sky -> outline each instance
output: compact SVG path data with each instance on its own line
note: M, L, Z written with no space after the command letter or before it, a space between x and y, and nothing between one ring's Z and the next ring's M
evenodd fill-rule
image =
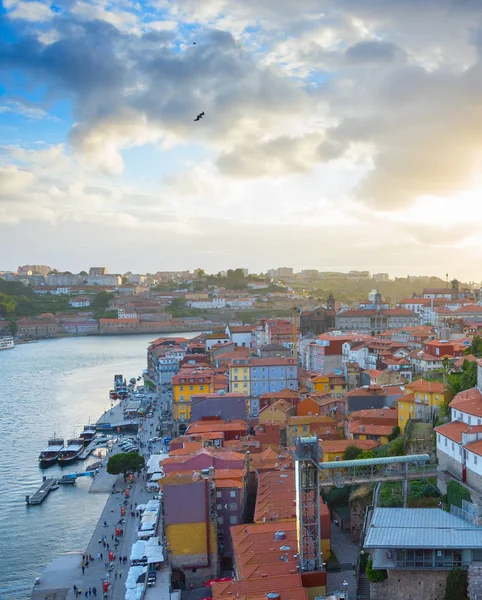
M4 0L0 13L0 269L16 269L19 264L40 263L74 271L102 263L112 272L150 272L201 267L210 272L242 266L259 273L280 266L337 270L365 269L397 276L428 274L478 281L482 256L482 6L480 0L166 0L58 0L48 1Z

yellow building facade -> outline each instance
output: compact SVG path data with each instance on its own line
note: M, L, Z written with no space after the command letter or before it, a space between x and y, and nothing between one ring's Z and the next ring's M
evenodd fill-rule
M172 378L173 396L173 414L174 420L182 422L190 420L191 401L192 395L214 392L214 372L210 369L205 369L199 370L195 369L186 371L182 370L176 376Z

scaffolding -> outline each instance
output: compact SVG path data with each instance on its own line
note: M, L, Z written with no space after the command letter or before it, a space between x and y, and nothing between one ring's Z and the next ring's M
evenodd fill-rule
M320 486L318 465L320 452L318 438L314 436L297 438L296 449L296 495L297 527L299 546L299 563L301 572L318 571L322 570L320 510L320 496L319 492Z

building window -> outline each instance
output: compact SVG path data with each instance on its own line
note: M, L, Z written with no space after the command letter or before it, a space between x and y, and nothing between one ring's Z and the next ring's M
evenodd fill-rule
M201 385L200 388L201 391L205 390L204 389L204 385Z
M477 457L475 454L473 458L474 465L477 465Z
M455 449L454 442L452 442L452 451L456 450Z
M223 516L218 516L217 519L217 523L220 525L224 524L223 523Z
M216 491L216 496L217 498L221 498L222 496L222 495L221 491Z
M335 456L335 461L340 461L341 459L341 457L339 456Z
M236 498L236 491L230 491L230 497L232 498Z
M231 515L230 518L230 524L233 525L237 524L238 520L236 515Z
M471 416L468 416L468 423L470 426L471 422Z
M216 507L217 510L222 510L222 504L217 504Z
M446 445L447 447L448 443L447 438L444 438L445 447Z
M184 390L184 386L181 385L180 387L180 391L183 391Z
M229 503L229 510L232 511L237 511L237 503L233 502L235 503Z

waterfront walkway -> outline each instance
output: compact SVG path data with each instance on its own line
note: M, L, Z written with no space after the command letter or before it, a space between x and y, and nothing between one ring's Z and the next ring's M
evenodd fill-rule
M75 600L74 586L81 591L78 600L97 597L103 598L103 581L109 582L110 586L106 597L110 600L124 600L126 591L125 582L130 565L130 554L133 543L137 541L137 530L140 518L131 515L131 506L135 514L135 503L144 504L153 497L152 491L146 492L144 474L135 477L129 489L129 499L125 497L126 484L122 475L116 476L107 474L106 467L109 456L121 451L116 443L111 451L103 461L103 465L93 480L90 492L101 492L108 493L106 504L87 547L79 556L78 564L70 570L70 586L65 600ZM153 417L147 420L139 431L140 439L145 445L140 452L144 454L147 463L149 455L147 451L147 440L158 435L155 429L162 410L163 401L154 411ZM98 423L121 420L124 403L120 402L98 420ZM121 528L124 534L118 538L118 544L115 548L115 536L116 528ZM93 557L94 561L86 561L82 570L82 554ZM153 453L158 453L161 448L161 442L153 444ZM127 499L125 515L121 524L121 508ZM109 561L109 551L115 552L115 561ZM127 556L126 564L120 562L119 557ZM160 587L163 578L161 579L153 590ZM96 587L96 597L92 592ZM114 488L117 493L111 493ZM81 519L82 515L76 517Z

